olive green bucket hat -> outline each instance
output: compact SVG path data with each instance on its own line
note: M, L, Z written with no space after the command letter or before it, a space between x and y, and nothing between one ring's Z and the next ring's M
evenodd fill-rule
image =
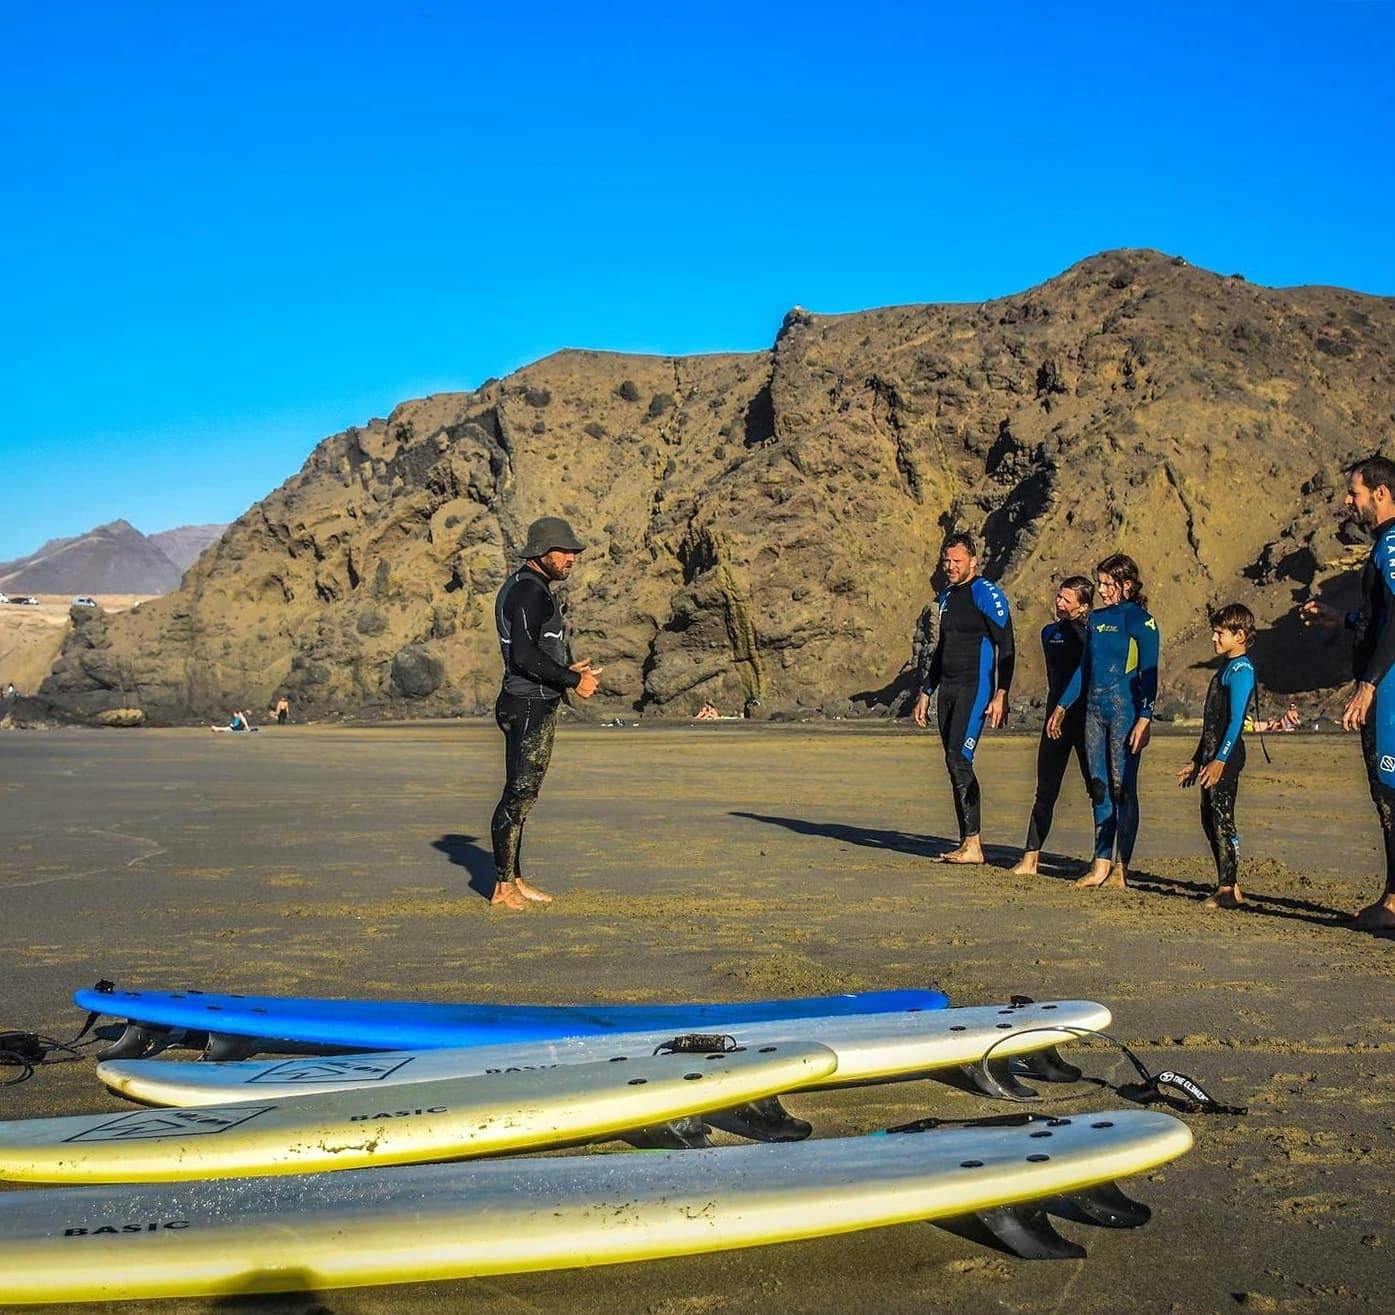
M553 550L581 552L585 547L576 536L566 520L558 517L541 517L529 526L527 540L522 552L524 558L540 557Z

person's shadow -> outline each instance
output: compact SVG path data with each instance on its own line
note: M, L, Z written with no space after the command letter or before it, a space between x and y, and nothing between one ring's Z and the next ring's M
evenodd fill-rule
M833 822L816 822L806 819L733 810L729 815L770 825L780 826L801 835L821 837L855 845L894 851L924 858L935 859L957 848L957 841L896 830L863 827ZM1011 865L1021 853L1003 846L984 845L985 855L990 864Z
M492 849L484 848L474 836L456 833L447 833L431 842L433 848L445 854L452 864L464 868L469 876L468 887L488 900L492 895L496 881Z

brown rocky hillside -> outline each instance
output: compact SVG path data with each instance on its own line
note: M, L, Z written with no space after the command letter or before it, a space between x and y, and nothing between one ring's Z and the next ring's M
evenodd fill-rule
M953 525L981 536L986 574L1005 583L1026 649L1014 700L1024 718L1040 692L1039 629L1057 578L1122 547L1140 559L1164 639L1162 709L1190 709L1209 678L1205 603L1242 598L1261 616L1260 677L1273 691L1324 691L1346 678L1343 640L1300 632L1288 616L1310 591L1340 603L1351 596L1360 549L1339 540L1335 492L1344 463L1389 441L1395 408L1395 301L1330 288L1266 289L1145 250L1092 257L1033 291L978 305L918 305L835 316L790 312L770 352L677 359L565 350L476 391L405 402L388 418L323 440L297 475L243 515L169 595L116 618L85 617L45 685L45 695L78 716L135 703L163 722L263 705L284 688L306 713L439 715L487 707L499 682L491 600L532 517L564 513L591 543L568 589L575 652L606 666L596 713L688 715L704 698L731 712L755 696L763 713L882 711L902 695L940 538Z

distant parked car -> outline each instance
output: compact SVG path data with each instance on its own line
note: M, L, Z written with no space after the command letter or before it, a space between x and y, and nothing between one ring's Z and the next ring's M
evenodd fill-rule
M0 591L0 605L8 604L10 601L9 597L2 591Z
M95 599L89 596L75 596L72 600L71 605L77 607L97 607L98 603Z

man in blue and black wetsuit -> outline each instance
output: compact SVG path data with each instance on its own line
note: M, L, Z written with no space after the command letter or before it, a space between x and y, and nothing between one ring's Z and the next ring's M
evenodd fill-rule
M913 708L916 725L927 726L929 698L938 691L937 719L951 783L960 845L941 859L947 863L984 864L980 837L980 788L974 772L974 758L985 720L996 730L1004 725L1015 657L1012 623L1007 598L997 586L977 575L976 547L968 534L954 533L945 541L940 564L949 585L938 597L939 627L928 678Z
M1369 785L1383 832L1386 872L1383 896L1356 913L1355 926L1365 930L1395 930L1395 463L1376 455L1350 468L1344 504L1376 538L1361 577L1361 607L1345 616L1325 604L1309 600L1300 611L1305 623L1334 627L1344 625L1357 634L1352 664L1357 685L1345 708L1342 721L1344 729L1360 731Z
M588 661L568 663L564 618L551 593L550 583L568 578L583 547L565 520L545 516L530 526L521 564L505 581L496 596L495 615L504 667L502 688L496 704L496 721L505 736L505 786L490 823L497 881L490 902L518 911L533 903L548 903L553 898L528 882L521 873L520 853L524 823L537 797L551 757L558 703L569 688L584 700L596 692L600 670Z

